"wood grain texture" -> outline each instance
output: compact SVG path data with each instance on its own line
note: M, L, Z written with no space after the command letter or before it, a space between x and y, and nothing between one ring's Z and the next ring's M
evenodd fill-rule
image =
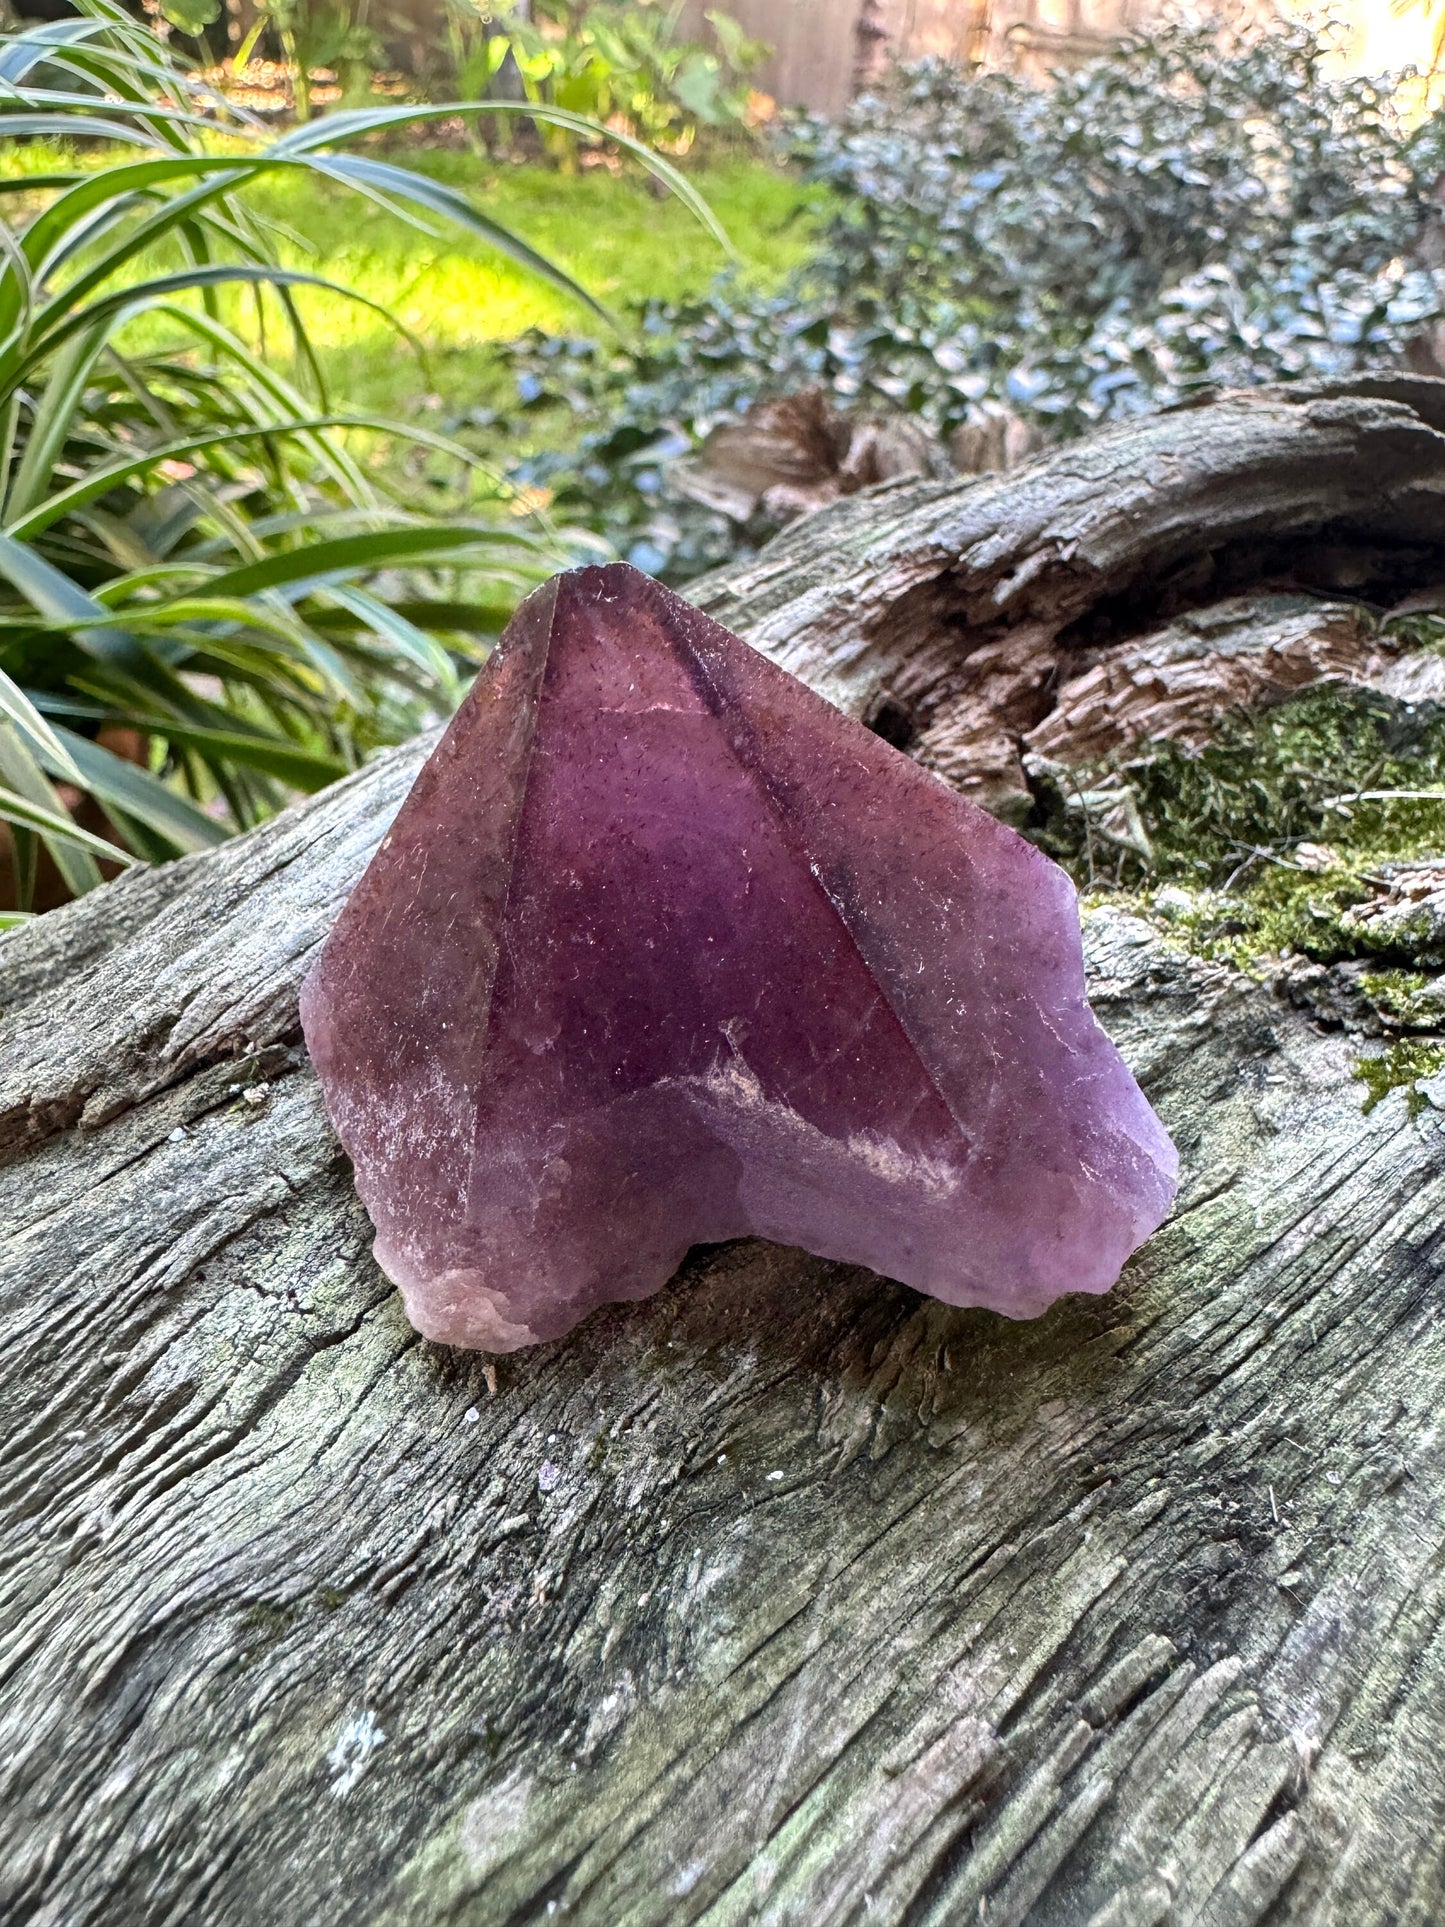
M1387 375L1336 388L1262 389L1116 427L974 484L904 482L848 498L788 528L755 559L694 583L691 597L852 715L901 717L912 753L975 800L1017 818L1030 807L1019 742L1050 715L1060 686L1083 670L1093 647L1156 632L1178 615L1257 589L1325 595L1363 590L1379 601L1445 579L1445 381Z
M1091 912L1085 933L1094 1003L1180 1143L1187 1183L1175 1216L1104 1300L1070 1299L1029 1325L946 1308L869 1275L755 1243L697 1252L657 1300L599 1314L570 1338L497 1364L420 1341L382 1276L295 1028L298 981L422 759L416 744L220 852L123 880L0 944L0 1100L8 1161L0 1172L0 1916L8 1923L588 1922L590 1927L820 1923L1425 1927L1445 1917L1445 1442L1440 1423L1445 1116L1402 1089L1363 1115L1351 1047L1223 966L1202 964L1117 910ZM943 504L924 493L916 552L935 541ZM900 490L873 505L906 547Z

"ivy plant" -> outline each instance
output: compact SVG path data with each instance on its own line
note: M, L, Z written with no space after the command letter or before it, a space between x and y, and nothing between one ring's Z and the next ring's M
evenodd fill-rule
M679 580L758 538L668 493L665 464L763 394L820 383L840 405L921 415L944 436L982 407L1007 407L1059 438L1121 414L1180 402L1211 387L1344 374L1433 357L1433 331L1445 318L1445 242L1438 189L1445 170L1445 117L1411 123L1398 82L1334 72L1327 35L1280 20L1237 31L1215 22L1164 24L1041 86L1006 71L964 71L937 60L898 69L836 122L803 118L786 133L787 157L829 192L817 257L781 291L759 296L724 281L705 302L643 308L633 346L525 339L511 351L520 412L563 406L582 424L569 450L532 459L525 473L636 558Z

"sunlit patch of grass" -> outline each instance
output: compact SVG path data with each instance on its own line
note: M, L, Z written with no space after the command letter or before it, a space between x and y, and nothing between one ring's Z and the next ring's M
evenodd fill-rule
M323 370L341 404L361 411L407 415L428 407L465 408L494 393L498 379L491 346L535 326L551 332L595 331L599 324L584 308L485 246L438 221L429 235L308 173L271 178L247 191L248 205L279 228L282 264L335 281L395 314L416 339L422 354L366 306L322 290L299 290L297 297ZM595 168L570 179L538 166L495 163L468 150L421 147L392 157L469 195L478 206L563 266L624 321L627 303L646 298L677 299L700 293L727 262L721 249L679 201L654 191L641 171ZM690 171L735 243L743 277L753 285L774 286L812 250L818 194L757 159L734 158ZM289 345L275 308L263 328L250 295L228 290L221 299L222 317L249 341L289 363ZM90 158L41 141L0 148L0 177L22 178L65 166L89 166ZM152 319L130 332L129 345L138 350L167 346L161 321ZM132 269L137 279L170 262L143 256Z
M317 251L283 245L289 263L325 274L392 310L427 350L427 367L367 310L321 292L302 297L328 373L360 407L393 411L415 397L437 394L447 406L467 405L495 379L490 346L535 326L554 333L598 326L584 309L502 258L453 233L425 237L379 212L366 218L364 240L332 201L270 185L274 200L258 204ZM430 153L418 161L453 186L473 188L488 213L521 232L620 316L628 302L650 297L676 299L700 293L726 263L718 247L678 202L655 196L641 179L596 169L572 180L535 168L483 169L464 153ZM807 199L797 184L758 164L734 164L694 176L735 242L747 279L772 285L806 255L812 243Z

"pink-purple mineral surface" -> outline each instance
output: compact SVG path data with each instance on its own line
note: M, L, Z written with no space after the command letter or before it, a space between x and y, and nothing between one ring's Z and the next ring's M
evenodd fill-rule
M499 1353L563 1334L604 1301L643 1298L666 1282L690 1245L756 1234L884 1273L947 1301L1030 1317L1066 1291L1102 1292L1168 1210L1176 1184L1175 1150L1086 1001L1075 890L1048 858L667 590L621 564L563 574L528 599L424 770L333 930L302 992L303 1025L329 1109L377 1231L375 1253L426 1336Z

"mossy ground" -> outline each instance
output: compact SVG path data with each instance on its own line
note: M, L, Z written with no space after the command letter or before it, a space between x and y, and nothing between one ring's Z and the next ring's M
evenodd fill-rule
M1149 849L1110 848L1073 813L1046 799L1037 838L1066 865L1088 895L1125 896L1193 953L1269 978L1302 966L1345 966L1350 997L1388 1041L1382 1053L1362 1056L1359 1069L1369 1109L1396 1086L1411 1086L1445 1067L1445 981L1426 945L1426 924L1372 933L1347 915L1378 893L1384 865L1445 855L1445 709L1427 704L1412 708L1366 690L1324 684L1279 707L1226 720L1209 747L1195 753L1168 742L1100 768L1073 772L1080 793L1127 783Z
M1374 947L1344 915L1368 897L1383 864L1445 853L1445 712L1431 704L1413 709L1368 691L1326 684L1272 710L1226 719L1212 743L1197 753L1166 742L1106 767L1074 773L1081 792L1110 779L1128 784L1150 849L1107 848L1074 814L1046 806L1037 838L1088 889L1121 888L1150 902L1163 891L1161 910L1200 953L1247 967L1255 958L1291 951L1319 962L1379 954L1382 970L1407 970L1418 961L1398 933Z
M1274 708L1225 718L1209 746L1197 752L1166 741L1102 766L1073 772L1078 789L1086 792L1108 779L1128 785L1148 834L1149 853L1121 849L1105 860L1094 838L1094 863L1108 862L1118 884L1177 883L1199 888L1237 890L1279 909L1293 893L1276 882L1272 894L1264 873L1289 864L1294 850L1308 842L1335 850L1345 868L1364 868L1383 859L1438 853L1445 847L1445 710L1431 703L1412 708L1366 689L1326 683ZM1092 850L1078 816L1054 811L1042 826L1039 839L1075 870L1087 865Z

